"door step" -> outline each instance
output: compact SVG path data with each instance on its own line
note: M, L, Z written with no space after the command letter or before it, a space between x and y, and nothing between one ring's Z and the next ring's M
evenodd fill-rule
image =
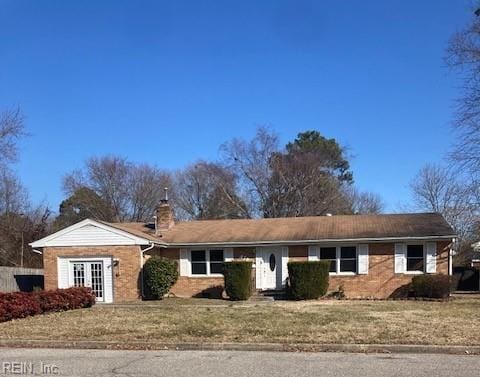
M273 297L258 295L254 295L249 298L249 301L258 302L273 302L274 300L274 298Z
M282 300L286 300L287 298L287 294L285 290L266 290L264 291L257 291L250 299L250 300L255 301L267 301Z

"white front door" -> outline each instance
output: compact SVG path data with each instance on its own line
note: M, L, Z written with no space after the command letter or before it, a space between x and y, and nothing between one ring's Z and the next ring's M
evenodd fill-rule
M266 290L273 289L282 289L282 252L280 248L266 248L261 251L262 255L262 261L260 271L262 275L262 286L260 289Z
M70 261L69 267L70 271L69 275L70 279L69 285L75 287L89 287L95 295L97 301L103 302L105 298L105 292L104 265L102 260L96 261Z

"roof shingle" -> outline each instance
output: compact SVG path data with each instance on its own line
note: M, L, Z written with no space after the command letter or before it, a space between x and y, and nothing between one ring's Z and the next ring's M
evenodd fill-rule
M440 213L415 213L413 214L353 215L345 215L264 219L218 220L207 220L178 222L172 229L163 232L161 236L156 236L152 224L134 223L115 223L111 225L120 229L131 232L136 235L143 234L146 238L164 243L181 245L222 243L229 244L281 242L341 240L403 238L452 237L456 234Z

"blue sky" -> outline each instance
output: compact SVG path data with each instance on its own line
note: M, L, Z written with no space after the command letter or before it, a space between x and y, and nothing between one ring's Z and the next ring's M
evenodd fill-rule
M335 138L350 148L355 181L359 189L379 192L393 212L401 202L409 202L408 183L423 163L441 161L451 144L452 107L459 83L442 61L451 34L462 28L470 17L470 1L255 1L41 1L0 0L0 108L19 104L26 115L30 136L21 143L21 159L16 166L34 201L46 200L56 210L62 198L61 179L66 172L78 167L91 155L121 154L134 161L146 161L168 169L179 168L199 158L216 159L220 143L233 137L252 137L258 124L271 124L285 144L303 130L316 129L326 136Z

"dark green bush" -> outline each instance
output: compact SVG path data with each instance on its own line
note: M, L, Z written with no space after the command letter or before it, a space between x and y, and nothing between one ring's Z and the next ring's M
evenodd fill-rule
M170 289L176 281L178 277L178 267L176 261L161 257L153 256L147 260L143 267L144 293L145 298L152 299L162 299L164 295L168 293Z
M296 300L315 299L325 295L328 289L330 261L311 261L307 262L288 262L289 284L289 293L292 298Z
M452 277L442 274L435 274L431 275L420 275L413 277L412 282L410 286L410 290L411 294L415 297L436 298L445 298L449 296L453 283Z
M244 261L224 262L223 273L226 293L231 300L247 300L251 295L252 288L251 287L251 280L252 262Z

